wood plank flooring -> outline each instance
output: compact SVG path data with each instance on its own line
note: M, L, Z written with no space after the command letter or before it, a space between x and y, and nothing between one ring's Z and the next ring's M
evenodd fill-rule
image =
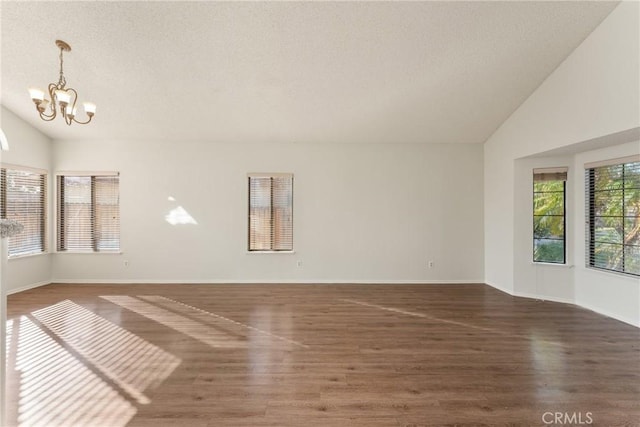
M8 297L8 421L11 426L163 427L362 426L529 425L571 425L630 426L640 425L640 329L573 306L511 297L484 285L50 285ZM558 412L563 423L552 424Z

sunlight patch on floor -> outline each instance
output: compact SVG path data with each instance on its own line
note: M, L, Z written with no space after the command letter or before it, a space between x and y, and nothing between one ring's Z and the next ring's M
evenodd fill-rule
M246 348L247 344L246 340L239 339L225 332L174 312L149 303L138 298L124 295L111 295L99 297L154 321L199 341L214 348Z
M283 342L303 348L309 348L309 346L282 336L269 332L270 325L257 327L248 325L242 323L214 313L200 309L182 302L161 296L138 296L142 299L170 309L177 312L190 317L195 318L204 323L212 323L224 328L231 326L236 328L238 334L246 337L248 331L252 343L256 344L262 340L257 338L261 336L275 339ZM258 325L261 320L258 317L257 321Z
M100 373L123 389L140 404L147 404L150 400L142 393L149 388L155 388L163 382L180 363L180 359L126 330L121 328L89 310L67 300L34 312L33 316L97 369Z
M20 426L43 426L50 427L75 426L101 426L124 427L137 412L136 407L126 399L92 370L77 359L59 343L28 317L23 316L9 323L10 332L8 353L9 357L8 375L10 383L18 381L19 386L10 388L19 391L19 396L9 396L7 408L9 424Z
M150 399L144 394L145 390L156 388L176 369L182 360L68 299L16 319L10 319L7 323L7 372L8 388L20 393L8 396L7 419L10 426L43 426L47 427L68 426L96 426L125 427L137 412L137 406L150 403Z

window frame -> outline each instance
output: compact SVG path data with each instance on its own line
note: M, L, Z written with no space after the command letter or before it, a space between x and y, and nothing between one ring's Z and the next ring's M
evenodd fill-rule
M640 155L589 163L585 164L585 267L591 269L608 273L619 274L629 277L640 277L640 272L636 273L626 271L625 260L627 256L625 250L627 246L639 246L624 243L625 220L630 216L625 215L626 211L625 200L625 191L628 189L626 184L625 173L627 165L632 165L637 163L636 168L640 169ZM604 216L595 215L596 211L596 197L597 193L611 192L615 189L595 190L595 182L597 169L611 168L609 167L621 167L622 173L622 180L620 189L622 193L621 201L622 203L620 216L605 216L610 218L620 218L622 226L622 243L618 243L611 241L599 241L596 238L596 218ZM621 254L622 256L622 269L608 268L596 264L596 247L597 243L608 245L617 245L622 246Z
M554 168L537 168L533 170L532 197L532 263L537 264L567 265L567 191L568 167L556 167ZM535 231L536 217L558 217L562 216L562 226L563 228L562 239L536 238ZM535 215L535 208L536 194L553 193L559 193L562 192L562 215L552 214L554 215ZM563 252L562 262L547 260L536 260L536 256L535 249L537 240L553 240L562 241ZM562 182L562 191L536 191L536 182L543 182L545 181L551 182L556 181ZM542 177L541 179L536 179L536 175Z
M0 176L0 181L6 181L4 183L0 182L0 218L6 218L7 212L8 197L6 184L7 170L31 173L31 174L40 175L39 179L42 185L41 194L41 211L42 215L39 219L41 232L40 234L41 246L39 251L25 251L17 252L12 254L11 249L11 243L8 244L8 259L12 259L42 255L49 253L49 243L48 234L49 230L48 219L48 190L49 186L48 183L49 175L48 170L13 164L3 163L0 166L1 171Z
M294 206L293 196L294 192L294 173L247 173L247 252L251 254L290 254L295 252L294 245L294 227L293 223L294 213L293 214ZM252 208L251 201L251 178L271 178L271 190L273 190L273 178L289 178L291 184L290 188L291 190L290 197L291 201L290 205L291 213L291 225L290 236L291 234L290 248L284 249L274 249L274 242L271 240L269 249L252 249L251 244L251 238L252 234L251 227L251 212ZM271 192L270 209L272 212L271 229L271 236L275 235L273 229L275 223L273 220L273 206L274 202L273 195Z
M63 171L55 173L55 199L56 203L54 211L55 213L55 226L56 230L55 235L55 252L61 254L122 254L121 235L120 198L120 172L98 172L84 171L80 172L74 171ZM117 195L118 201L117 205L118 211L118 248L114 249L100 249L95 241L93 242L92 249L88 250L76 249L63 249L61 246L62 242L61 235L61 211L64 207L64 202L60 199L64 191L61 187L61 178L65 177L90 178L92 182L98 177L114 177L118 178L118 188ZM94 184L92 183L91 205L90 209L92 213L92 220L95 220L96 200L96 196L93 192ZM96 225L94 222L91 227L91 232L95 237L96 231Z

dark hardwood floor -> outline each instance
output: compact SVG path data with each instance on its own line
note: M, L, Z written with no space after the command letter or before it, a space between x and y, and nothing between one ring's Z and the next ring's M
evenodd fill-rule
M202 427L519 425L563 425L640 426L640 329L573 306L511 297L484 285L464 285L50 285L8 297L8 419L11 426L195 426Z

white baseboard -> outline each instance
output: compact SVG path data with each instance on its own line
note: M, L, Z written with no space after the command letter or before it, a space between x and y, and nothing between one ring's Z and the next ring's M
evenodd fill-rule
M587 304L580 303L575 305L596 313L628 324L636 327L640 328L640 319L635 319L627 318L623 317L616 313L609 312L609 311L594 307Z
M267 280L252 279L248 280L240 280L236 279L226 280L217 279L205 280L177 280L155 279L114 279L110 280L100 279L54 279L50 283L87 284L426 284L485 284L480 280L359 280L347 279L343 280L325 279L311 280L307 279Z
M618 314L582 303L582 302L547 296L524 293L512 292L488 282L484 282L489 286L493 287L495 289L513 296L518 297L529 298L548 301L570 304L593 312L628 324L640 328L640 319L632 319L623 317Z
M41 281L43 282L39 282L22 286L18 288L7 290L7 295L9 295L25 291L39 287L51 284L53 282L49 281Z
M510 290L494 284L487 281L484 281L479 283L483 283L495 289L508 294L514 296L513 291Z
M518 297L547 301L562 303L574 305L577 305L574 300L552 296L532 294L519 292L516 292L511 295Z

